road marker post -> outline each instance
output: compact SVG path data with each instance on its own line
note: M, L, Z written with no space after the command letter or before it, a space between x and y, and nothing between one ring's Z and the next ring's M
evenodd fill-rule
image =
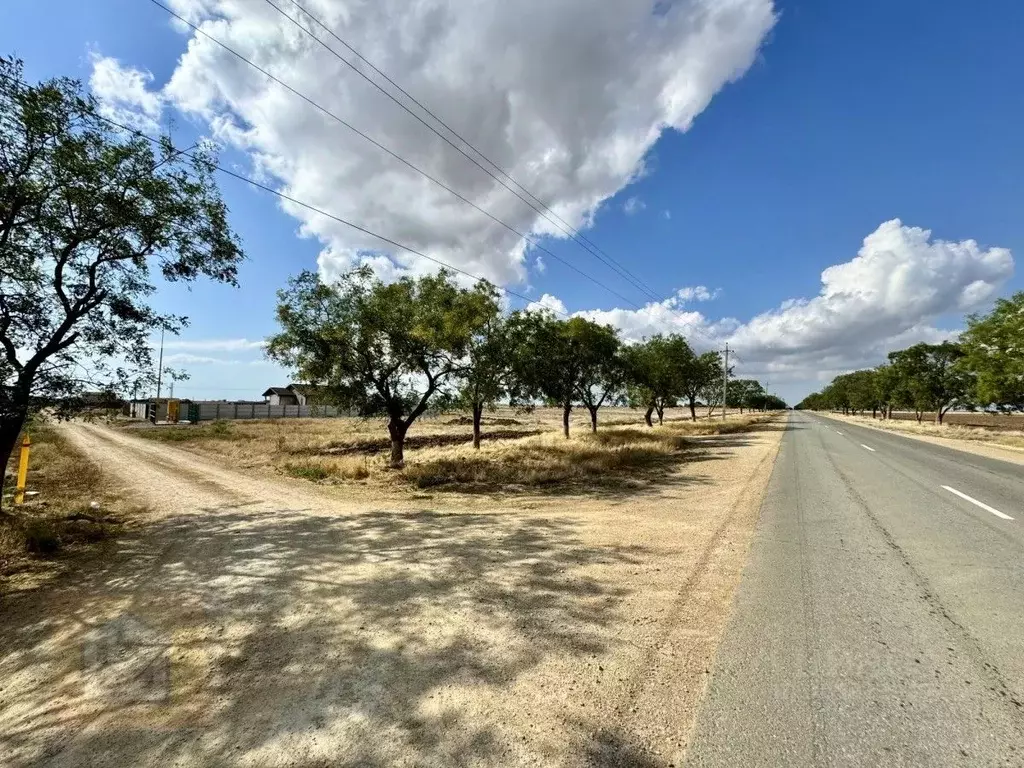
M17 480L16 493L14 503L18 505L24 504L31 445L30 436L26 433L21 445L19 465Z

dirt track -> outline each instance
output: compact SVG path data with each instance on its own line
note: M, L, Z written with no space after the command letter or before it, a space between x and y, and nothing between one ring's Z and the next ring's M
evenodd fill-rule
M759 501L778 447L781 424L753 433L705 439L705 452L654 493L619 498L538 500L472 510L360 507L300 481L254 478L182 451L92 426L72 425L68 435L107 469L144 490L155 520L102 562L86 564L80 578L4 598L0 674L0 763L7 765L439 765L678 765L747 550Z

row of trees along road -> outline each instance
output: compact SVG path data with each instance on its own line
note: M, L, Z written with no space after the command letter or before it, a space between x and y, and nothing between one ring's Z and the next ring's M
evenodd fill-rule
M480 448L482 413L497 404L527 405L542 402L562 409L564 436L569 437L571 411L576 407L587 408L595 432L601 407L626 403L646 409L649 426L656 411L660 422L666 409L686 401L695 420L697 402L720 403L723 379L722 362L717 352L696 355L682 336L656 336L640 344L624 345L616 330L581 317L560 320L548 311L502 311L497 288L485 282L462 288L447 271L415 279L407 277L386 285L363 266L344 275L336 283L324 284L316 273L304 272L279 293L277 317L281 330L268 340L267 355L293 370L299 379L327 387L338 405L388 417L392 467L404 464L404 441L410 426L429 408L464 407L473 413L473 446ZM779 399L768 396L757 382L742 381L730 391L730 405L764 409L786 407Z
M989 314L967 316L967 328L958 341L935 344L922 343L888 354L888 362L875 368L857 371L837 377L820 392L809 396L796 407L813 410L841 410L845 413L872 411L873 416L889 417L894 409L912 409L920 422L925 412L934 412L937 423L942 424L945 414L953 407L996 407L1008 411L1024 409L1024 291L1006 299L999 299Z
M31 410L49 406L70 414L85 388L125 393L154 379L149 339L155 330L179 331L187 318L157 312L146 303L157 277L169 282L190 282L200 277L234 285L243 252L227 224L227 211L213 177L213 157L200 146L186 155L174 149L169 139L158 145L114 128L99 115L97 104L74 79L55 79L32 86L24 83L22 62L0 56L0 436L0 470L5 468Z

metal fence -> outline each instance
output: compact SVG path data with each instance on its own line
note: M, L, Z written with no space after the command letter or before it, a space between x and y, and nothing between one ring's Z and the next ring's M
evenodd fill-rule
M326 418L351 415L349 410L334 406L314 405L273 405L249 403L214 402L194 402L188 404L182 403L181 418L193 422L217 420L280 419L295 418Z

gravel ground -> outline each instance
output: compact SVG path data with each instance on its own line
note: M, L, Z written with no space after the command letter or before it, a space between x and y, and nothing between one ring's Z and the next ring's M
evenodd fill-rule
M670 479L648 492L580 498L523 498L503 507L425 508L412 501L382 509L346 501L339 490L236 472L205 458L92 425L70 424L67 435L154 509L150 523L100 560L83 563L79 576L4 596L0 646L0 765L348 766L662 766L679 765L728 613L784 426L778 422L755 432L702 439L704 450Z

